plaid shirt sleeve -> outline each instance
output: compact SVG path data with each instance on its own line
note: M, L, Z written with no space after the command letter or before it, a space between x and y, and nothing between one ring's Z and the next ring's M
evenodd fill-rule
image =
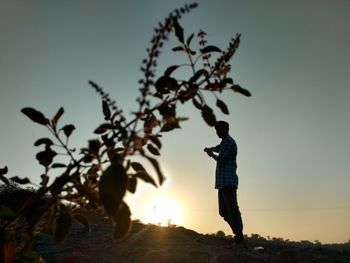
M221 143L217 149L219 149L219 155L215 158L217 163L216 166L215 188L219 189L225 186L231 186L238 187L238 177L236 173L237 166L236 161L237 151L237 147L236 143L232 137L227 136Z
M214 147L208 148L212 151L218 153L220 152L221 144L218 145Z

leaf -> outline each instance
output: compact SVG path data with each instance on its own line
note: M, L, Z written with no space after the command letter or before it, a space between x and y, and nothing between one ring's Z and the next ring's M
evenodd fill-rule
M121 152L124 151L124 148L122 147L118 147L114 149L116 153L117 152Z
M143 165L137 162L131 162L131 166L136 172L141 171L146 171L144 167L142 166Z
M71 124L67 125L66 125L61 129L65 132L64 133L67 137L68 138L72 133L75 129L75 126Z
M149 137L149 138L152 142L153 143L159 148L157 149L161 149L162 146L161 142L157 136L152 135L150 136Z
M4 168L0 168L0 175L4 175L8 173L8 168L6 165Z
M7 185L11 184L10 183L8 179L2 175L0 175L0 180L2 181Z
M207 85L206 85L205 89L207 90L216 91L220 91L220 92L224 89L225 85L224 83L220 82L216 82L214 83L210 83Z
M217 99L216 106L225 114L229 114L229 111L225 103L221 100Z
M177 128L181 128L179 124L177 123L179 122L175 122L171 123L165 123L162 127L160 131L161 132L168 132L173 130Z
M179 87L177 83L176 79L169 77L165 76L161 76L156 82L155 86L157 91L163 94L167 94L172 90L176 91Z
M58 122L61 117L64 113L64 108L62 107L60 107L58 111L55 115L52 120L53 125L57 125Z
M94 81L89 80L88 82L91 86L97 90L100 88Z
M51 165L51 168L63 168L67 167L67 165L62 163L55 163Z
M73 219L85 227L86 232L91 232L91 227L89 221L83 216L79 214L75 214L73 217Z
M9 207L4 205L0 205L0 218L3 217L11 217L15 215L14 211Z
M90 154L86 154L83 158L83 162L86 163L90 163L94 160L94 156L93 156Z
M19 178L18 176L13 176L15 177L11 177L10 179L15 182L19 184L26 184L31 183L29 179L27 177L23 178Z
M153 166L156 171L156 172L158 176L158 180L160 185L162 185L165 179L165 178L160 168L159 164L157 160L147 155L143 152L140 153L153 165Z
M202 110L203 106L202 103L199 102L195 99L197 98L193 98L192 100L193 104L197 109Z
M205 105L204 105L202 109L202 116L207 124L212 127L215 126L216 122L216 118L214 114L212 109L209 106Z
M233 84L233 79L231 78L226 78L223 80L225 84Z
M70 213L66 212L65 212L61 214L60 214L57 219L56 222L56 227L54 231L54 238L56 242L60 243L65 239L69 232L72 222L72 217Z
M156 148L151 144L149 144L148 143L147 148L152 154L159 156L160 154L157 148Z
M89 140L88 142L89 146L89 150L93 153L97 155L98 155L101 145L101 142L97 139L93 139L95 140Z
M53 145L53 143L51 139L49 138L41 138L37 140L34 144L34 146L38 146L42 144L49 145L49 146Z
M43 215L43 214L47 212L48 208L48 204L47 200L43 199L37 199L29 205L28 210L28 211L25 215L26 222L29 227L33 227L36 225Z
M177 120L180 122L187 121L190 119L187 117L178 117Z
M136 177L132 177L128 178L127 190L132 193L135 193L136 191L137 181Z
M69 175L68 171L67 171L61 175L62 176L57 177L50 187L50 192L54 195L59 195L64 185L68 183L71 179L71 177Z
M195 87L191 89L190 87L188 90L184 91L185 90L180 91L179 95L178 96L179 100L183 103L184 103L189 100L193 98L197 95L198 90L198 86Z
M21 109L21 112L31 119L34 122L38 123L42 125L46 125L50 123L49 122L47 118L40 112L33 108L28 107Z
M252 96L251 95L251 93L247 90L243 88L239 85L234 85L230 88L234 91L242 94L248 97Z
M7 185L11 184L10 183L9 180L5 177L3 176L8 173L8 169L6 165L4 168L0 168L0 180L2 181Z
M177 65L173 65L175 66L171 66L166 69L164 73L164 76L169 77L179 66Z
M178 22L177 19L174 22L174 24L175 34L178 39L181 43L184 43L184 33L183 29Z
M111 116L111 112L108 104L107 101L103 100L102 103L103 109L103 113L105 117L105 120L109 120Z
M192 40L194 36L194 33L193 33L187 38L186 43L186 45L189 47Z
M176 106L174 105L167 105L165 102L164 104L158 107L158 110L161 115L165 118L170 117L175 117L176 115Z
M154 115L153 113L152 115L151 115L146 118L145 117L144 124L144 132L148 134L152 133L153 128L154 128L160 124L160 122Z
M126 172L124 168L121 164L116 163L112 163L104 172L101 177L99 185L99 196L101 204L104 206L106 213L110 215L114 215L117 211L121 203L126 191L127 185L127 177Z
M222 50L215 46L206 46L205 48L201 49L201 53L203 54L211 52L222 52Z
M141 179L147 183L149 183L156 187L158 187L156 183L152 177L145 171L140 171L138 172L134 175L134 176Z
M189 82L194 83L203 75L203 76L207 76L208 74L208 72L204 69L200 69L202 70L198 70L190 79Z
M57 154L57 153L49 148L44 151L37 153L36 158L39 162L42 165L46 167L50 165L52 163L53 159Z
M181 51L185 51L185 50L182 46L179 46L172 48L172 51L176 52Z
M115 126L109 123L104 123L99 126L99 127L95 129L94 133L97 134L102 134L109 130L114 129L115 127Z
M125 202L122 202L118 210L112 218L114 222L114 228L113 237L116 242L123 240L127 235L129 232L131 228L131 214L130 210L128 206Z
M108 135L104 135L102 136L101 137L101 138L106 147L114 148L115 147L115 143L113 139L114 138L109 138Z

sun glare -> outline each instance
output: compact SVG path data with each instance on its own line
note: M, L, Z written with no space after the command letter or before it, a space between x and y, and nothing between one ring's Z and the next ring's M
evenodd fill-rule
M143 210L142 218L141 220L145 223L150 223L160 225L162 226L177 225L181 224L182 217L182 213L181 208L179 204L175 199L165 196L159 196L146 203Z

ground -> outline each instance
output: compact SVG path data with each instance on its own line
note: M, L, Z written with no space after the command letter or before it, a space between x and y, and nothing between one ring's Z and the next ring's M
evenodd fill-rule
M220 262L224 263L237 262L282 262L286 263L293 262L350 262L350 252L335 250L324 246L280 244L275 241L265 241L249 238L247 240L249 248L237 247L232 247L232 239L225 237L219 237L212 235L204 235L182 227L161 227L153 225L145 225L138 223L134 223L131 232L124 241L116 243L112 242L111 226L110 222L100 222L92 225L92 231L87 234L81 226L74 225L67 239L61 244L55 244L50 236L40 235L35 241L35 248L44 258L46 263L76 263L81 262L88 263L141 262L154 262L158 263L167 262Z

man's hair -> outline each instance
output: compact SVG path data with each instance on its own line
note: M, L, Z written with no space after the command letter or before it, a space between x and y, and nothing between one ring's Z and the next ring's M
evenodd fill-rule
M225 121L217 121L215 126L216 128L218 127L223 128L227 130L229 130L229 123Z

